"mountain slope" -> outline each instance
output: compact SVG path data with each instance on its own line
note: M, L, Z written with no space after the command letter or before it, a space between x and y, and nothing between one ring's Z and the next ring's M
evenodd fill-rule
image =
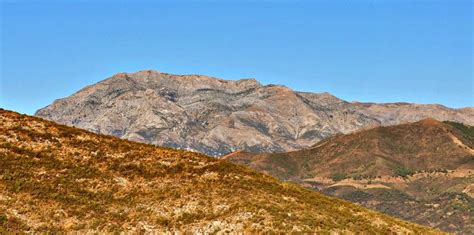
M164 148L121 140L115 137L100 135L0 109L0 232L85 232L154 232L177 231L199 232L252 231L364 231L374 233L403 232L428 233L436 231L377 213L338 199L331 198L295 185L280 182L273 178L236 165L200 154Z
M381 121L385 125L398 125L396 124L415 122L427 118L432 118L443 121L453 121L470 125L474 125L474 107L469 107L458 109L451 109L441 105L433 104L422 104L400 103L386 103L382 104L372 103L363 103L353 102L355 109L360 110L366 115Z
M437 105L394 105L349 103L326 93L316 94L293 91L285 86L271 85L264 86L253 79L230 81L199 75L174 75L147 70L134 73L120 73L96 84L89 86L66 98L57 100L52 104L37 111L36 116L64 124L90 130L98 133L114 135L121 138L164 146L194 150L215 156L226 154L239 149L254 152L284 152L296 150L311 146L316 142L339 133L347 133L374 126L412 121L428 117L445 120L474 124L474 109L450 109Z
M243 152L230 155L223 158L232 162L242 164L285 180L296 182L322 191L405 219L439 228L447 231L460 232L474 231L474 203L474 139L472 127L454 123L442 123L432 119L426 119L415 123L375 128L346 135L341 135L329 138L308 149L293 152L272 154L268 153L256 154Z

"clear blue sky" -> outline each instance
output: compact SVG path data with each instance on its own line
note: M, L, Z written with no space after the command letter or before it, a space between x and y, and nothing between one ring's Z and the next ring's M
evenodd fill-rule
M296 90L318 92L326 91L349 101L439 103L451 107L474 106L473 89L473 3L469 0L435 0L411 1L407 0L271 1L42 1L0 1L1 40L0 75L0 107L29 114L59 98L67 96L85 86L99 81L119 72L132 72L145 69L154 69L164 72L183 74L204 74L226 79L255 78L265 84L284 84Z

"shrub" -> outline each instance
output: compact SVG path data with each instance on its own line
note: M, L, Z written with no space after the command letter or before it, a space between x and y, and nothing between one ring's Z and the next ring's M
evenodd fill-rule
M96 152L96 156L100 158L103 157L107 156L106 155L103 151L99 150Z
M415 172L412 170L408 168L401 166L395 169L395 174L404 178L405 178L414 174Z
M333 181L337 182L343 180L347 178L346 174L342 173L336 173L334 174L330 176L332 177L330 177Z
M0 225L2 225L6 224L6 223L8 219L6 215L0 215Z

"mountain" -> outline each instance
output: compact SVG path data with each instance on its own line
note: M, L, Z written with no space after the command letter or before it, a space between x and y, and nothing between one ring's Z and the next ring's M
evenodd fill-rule
M200 154L126 141L110 136L101 135L0 109L0 233L27 233L62 232L98 233L111 232L140 233L189 232L196 233L259 232L317 232L328 231L340 233L349 231L371 233L438 233L431 229L399 220L361 207L339 199L331 198L296 185L281 182L271 177L237 165Z
M52 104L36 112L36 116L71 126L82 128L98 133L113 135L125 139L158 145L197 151L214 156L219 156L238 150L253 152L285 152L306 148L323 139L342 133L347 133L375 126L416 121L428 117L440 120L448 120L474 125L474 108L452 109L437 105L349 103L326 93L317 94L294 91L284 86L276 85L262 85L254 79L230 81L199 75L175 75L148 70L135 73L120 73L96 84L89 86L66 98L57 100Z
M349 134L328 138L307 149L288 153L253 153L237 152L223 158L229 161L248 166L287 181L296 182L331 195L339 197L394 216L447 231L468 234L474 230L474 154L474 127L452 122L443 123L432 119L425 119L415 123L378 127Z

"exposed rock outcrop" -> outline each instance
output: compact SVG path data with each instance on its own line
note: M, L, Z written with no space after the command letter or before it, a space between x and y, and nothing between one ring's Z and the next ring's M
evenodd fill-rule
M219 156L239 149L254 152L283 152L301 149L312 145L322 139L341 133L347 133L362 129L379 125L403 123L429 117L441 120L451 120L474 125L474 112L473 108L458 110L435 105L395 104L370 104L350 103L326 93L320 94L297 92L280 85L263 85L253 79L230 81L199 75L174 75L147 70L129 74L120 73L96 84L87 87L69 97L57 100L52 104L38 111L35 115L54 121L104 134L109 134L131 140L197 151L215 156Z

